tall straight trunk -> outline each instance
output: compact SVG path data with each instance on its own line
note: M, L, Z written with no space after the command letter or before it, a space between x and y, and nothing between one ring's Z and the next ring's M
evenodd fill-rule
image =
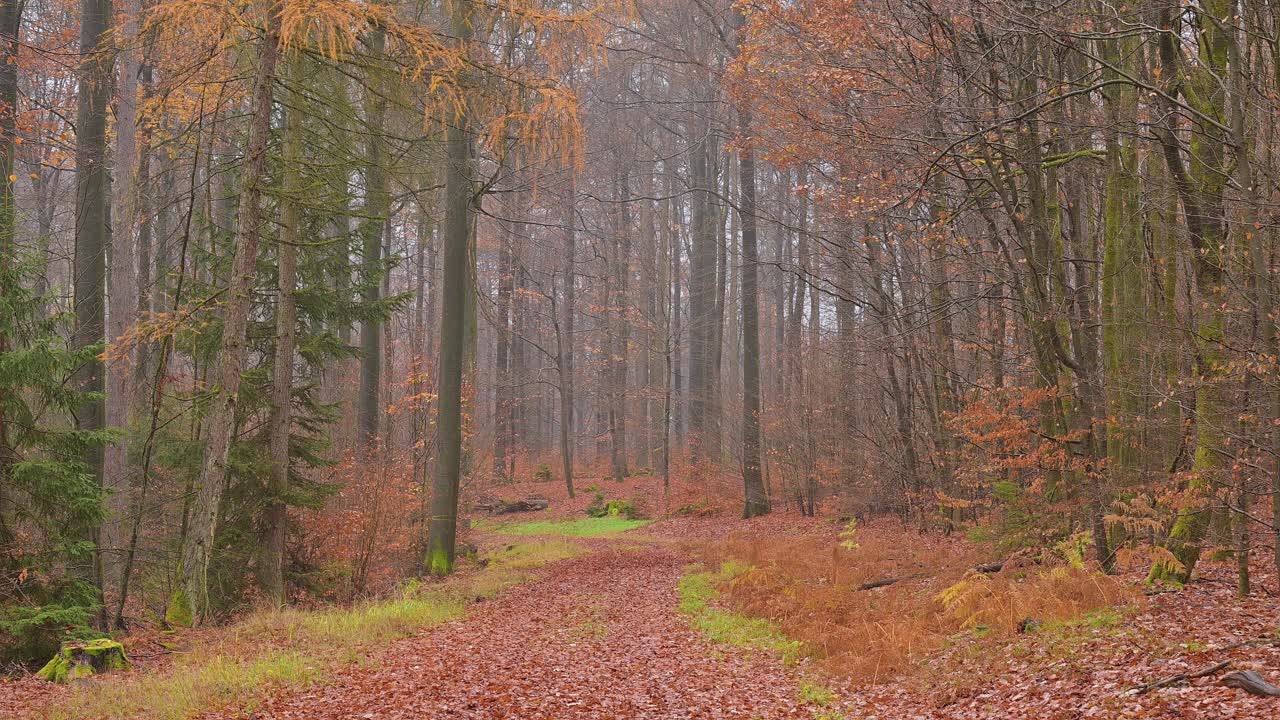
M1246 248L1252 303L1250 348L1264 349L1266 345L1265 334L1275 332L1269 320L1264 317L1271 311L1267 304L1270 297L1270 269L1267 265L1264 248L1264 235L1257 222L1257 212L1260 205L1260 195L1254 179L1253 152L1254 145L1248 131L1246 101L1249 92L1250 78L1238 28L1232 28L1227 35L1229 61L1231 65L1231 137L1235 150L1238 187L1245 189L1242 227L1250 228L1242 239ZM1253 490L1251 486L1252 472L1243 469L1238 474L1236 525L1237 592L1241 598L1251 594L1250 549L1252 544L1250 510ZM1242 432L1253 429L1258 419L1265 415L1265 392L1260 391L1258 373L1250 372L1246 377L1245 391L1246 417L1254 417L1254 421L1239 420ZM1261 448L1256 444L1251 450L1258 452Z
M227 464L235 423L242 372L246 363L248 326L262 221L261 197L266 176L266 161L281 22L278 3L266 3L266 34L259 40L260 58L251 93L251 120L241 175L242 186L237 224L233 240L234 255L226 303L223 312L223 329L214 388L217 393L203 422L205 446L198 482L182 547L179 583L170 598L166 618L172 624L190 624L202 621L209 611L207 573L212 554L220 506L228 471Z
M798 207L795 286L790 313L790 328L785 335L785 375L787 379L787 394L782 397L789 403L799 402L801 409L800 442L797 449L802 453L804 480L802 514L812 516L816 508L817 482L814 471L816 460L816 443L813 404L807 396L805 370L804 325L806 290L808 290L810 319L808 335L810 356L816 355L818 340L818 291L809 285L816 281L810 250L808 223L809 212L807 190L803 190ZM802 187L807 183L807 172L802 168L797 174L797 184Z
M258 570L258 577L264 597L278 607L285 603L284 565L287 512L285 497L289 488L289 446L292 424L292 399L296 322L297 248L299 241L300 206L303 190L301 173L302 153L302 114L303 94L300 87L303 80L302 56L295 54L289 61L288 78L291 101L287 111L282 162L281 228L277 248L277 296L275 340L270 415L268 421L270 468L268 474L261 540L262 554Z
M739 222L741 229L741 281L743 345L743 435L742 442L744 501L743 517L749 518L767 514L770 508L762 477L760 451L761 445L760 414L761 408L759 359L758 241L757 236L755 160L753 149L748 145L739 149ZM749 137L751 117L749 109L744 106L738 109L738 127L740 139L745 141Z
M141 9L139 0L126 0L119 29L121 48L116 58L118 73L115 117L116 139L114 159L114 194L111 211L111 224L107 340L112 343L121 342L135 316L139 291L136 269L135 232L140 220L138 209L140 194L136 181L139 164L137 91L140 62L138 43L138 19ZM103 546L104 582L118 583L122 525L128 501L127 444L124 440L110 444L104 451L103 480L106 504L102 536ZM127 427L131 419L134 394L130 388L135 375L131 364L137 361L137 349L127 354L128 360L119 359L104 368L106 392L105 422L108 427Z
M1148 578L1183 583L1189 580L1198 560L1209 517L1205 504L1215 484L1221 482L1228 466L1222 454L1226 410L1221 378L1226 359L1223 351L1226 327L1225 308L1230 294L1224 255L1228 237L1224 198L1228 174L1225 168L1225 141L1219 129L1207 125L1190 147L1190 162L1185 165L1173 118L1177 109L1164 106L1164 120L1155 130L1169 171L1179 195L1191 245L1198 300L1195 334L1197 386L1195 401L1196 442L1191 477L1187 489L1196 506L1180 512L1170 532L1168 546L1173 560L1163 558L1154 563ZM1226 116L1226 103L1219 79L1227 76L1227 37L1234 5L1230 0L1209 0L1197 16L1199 63L1192 69L1182 67L1177 46L1167 34L1160 37L1160 55L1167 96L1182 94L1197 111L1222 123ZM1165 27L1173 27L1172 0L1160 8L1160 20Z
M7 298L16 288L17 279L12 263L15 253L15 234L17 223L15 200L16 178L13 172L15 163L18 93L18 58L23 6L22 0L3 0L0 4L0 300ZM13 538L13 532L9 525L10 505L12 501L8 494L13 459L9 451L9 431L3 409L9 402L0 388L0 546L8 547ZM0 356L13 347L14 339L9 336L6 323L0 322Z
M624 169L619 180L619 206L618 242L616 251L614 296L612 302L617 328L613 341L614 345L611 361L610 415L612 472L615 480L624 480L628 474L627 427L626 419L627 409L628 356L630 340L630 327L628 312L630 303L629 286L631 251L631 215L630 211L628 173Z
M76 123L76 184L74 300L76 323L71 345L78 349L99 345L105 341L105 255L108 243L110 180L107 164L107 109L112 94L111 59L106 50L108 28L112 10L110 0L81 0L80 53L84 59L79 72ZM101 360L92 360L79 367L73 382L80 391L97 394L76 411L76 425L79 430L89 432L101 430L105 427L104 368ZM103 576L101 527L85 528L85 539L95 545L90 561L79 569L79 575L94 586L101 598ZM86 453L85 462L97 485L101 487L104 480L104 450L95 443ZM107 619L104 604L99 617L100 626L105 628Z
M644 244L639 252L643 257L640 276L641 284L640 291L643 295L643 317L645 321L642 359L638 384L643 389L642 406L642 421L640 425L636 463L642 467L653 469L654 440L657 435L653 386L655 378L660 376L660 354L657 347L659 277L664 263L659 252L654 223L656 215L653 200L654 180L652 172L644 172L640 192L643 198L639 215L639 236Z
M671 229L671 203L669 197L663 201L658 238L658 262L657 285L659 289L658 297L663 333L663 405L662 412L660 469L663 481L664 499L670 496L670 455L671 451L674 392L676 372L674 365L678 362L679 345L677 341L678 315L678 306L673 296L678 265L674 258L676 250ZM669 175L666 181L669 188L670 180Z
M678 444L684 439L684 419L687 408L684 401L685 367L682 355L687 344L682 337L685 329L682 320L682 271L680 234L678 227L683 225L683 203L678 204L673 197L673 181L671 173L667 171L664 186L664 214L662 224L663 242L668 249L669 261L668 265L670 302L668 316L669 324L669 343L672 415L669 432Z
M770 393L775 397L785 397L788 379L786 355L791 329L789 322L793 296L798 292L803 296L803 290L794 274L789 275L785 268L794 267L795 244L792 232L780 229L775 235L772 264L765 275L772 279L773 329L773 342L768 355L768 362L772 364L768 385ZM774 182L774 196L782 207L781 215L786 218L789 201L783 194L789 192L790 173L770 173Z
M437 464L434 475L430 522L428 531L426 567L431 574L441 576L453 572L455 556L458 502L462 466L462 385L465 355L465 322L467 313L469 278L474 272L474 263L469 267L470 221L472 197L471 180L470 120L466 108L460 108L446 129L445 210L443 229L443 284L437 401ZM457 2L451 8L451 23L458 49L466 55L472 31L469 7Z
M697 460L718 460L718 451L713 448L714 400L714 373L715 309L716 243L711 196L715 191L710 177L711 153L710 128L696 125L694 131L700 135L694 138L689 157L692 191L692 214L689 292L689 420L691 457Z
M565 201L564 233L565 251L562 283L564 290L560 309L553 313L557 344L557 364L559 379L559 415L561 468L569 498L576 496L573 484L574 392L574 326L576 282L576 168L571 162ZM553 296L557 289L552 288Z
M367 131L364 170L365 196L364 217L360 226L362 245L362 299L367 304L374 304L381 299L383 239L391 204L384 134L387 102L382 92L377 63L381 61L386 42L385 31L375 28L367 42L371 63L364 99ZM378 441L382 414L382 322L366 318L361 324L360 388L358 402L358 444L360 452L367 452Z
M419 202L417 206L417 220L415 230L415 245L413 253L413 281L414 307L411 331L409 364L410 370L410 391L414 399L411 412L411 430L410 443L413 481L417 484L421 482L425 464L426 416L424 404L421 399L426 389L424 372L427 353L425 345L427 271L426 266L426 246L429 240L429 217L423 203ZM420 194L425 191L425 177L420 179L418 190Z
M530 411L531 399L525 390L517 392L515 387L521 387L529 376L527 344L525 339L528 335L530 322L524 299L527 291L527 273L523 265L517 261L513 285L512 319L513 335L511 342L509 376L513 382L510 436L513 447L523 447L530 455L536 455L541 451L540 436L531 428ZM517 458L512 451L511 473L514 478L517 468ZM522 257L523 242L512 249L517 258Z
M515 234L524 232L522 223L514 222L509 218L501 224L498 275L498 290L495 304L496 324L495 330L496 338L495 363L493 476L496 481L510 479L509 468L514 446L511 435L512 390L511 367L512 296L514 289L514 265L513 246ZM516 201L506 212L522 212L518 195Z
M382 353L381 378L375 386L380 388L378 413L380 426L384 426L379 439L379 446L394 454L398 448L396 441L397 418L388 416L384 409L390 407L395 400L396 384L395 371L397 367L396 346L393 340L398 329L393 316L386 321L380 321ZM390 211L383 226L381 258L392 257L392 245L396 231L396 219ZM382 274L380 298L392 297L393 271L387 267Z
M733 305L728 296L733 286L726 235L726 229L731 217L719 198L732 198L732 173L722 167L721 149L717 136L713 134L710 139L709 166L708 222L709 239L714 245L716 259L714 277L712 321L710 332L710 355L708 362L707 416L706 449L709 457L718 465L724 458L724 400L722 390L727 308ZM738 358L736 351L732 359Z

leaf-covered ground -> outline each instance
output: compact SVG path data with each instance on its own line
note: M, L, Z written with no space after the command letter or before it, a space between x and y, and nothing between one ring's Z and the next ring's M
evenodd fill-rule
M1134 608L1113 610L1060 628L1013 636L960 635L945 648L920 659L919 668L901 675L869 679L818 676L821 661L785 667L776 654L710 642L681 604L679 586L699 548L731 536L795 547L810 541L837 541L838 525L782 514L747 522L728 517L668 519L620 534L577 540L592 552L542 566L529 579L485 600L470 596L465 615L397 640L373 644L358 657L344 657L350 648L334 648L340 659L315 682L267 684L233 711L211 710L203 718L338 720L372 718L574 720L617 718L710 718L838 720L915 720L1130 718L1280 718L1280 699L1256 698L1220 685L1220 674L1132 696L1133 687L1226 660L1280 683L1280 608L1265 558L1257 557L1257 593L1245 602L1236 599L1229 565L1203 562L1200 579L1181 592L1152 595ZM39 708L56 706L67 691L32 679L0 684L0 717L40 716ZM520 536L489 532L476 539L486 556L496 557ZM900 527L878 541L904 544L942 542ZM1136 565L1122 578L1139 588L1141 568ZM860 539L870 545L882 529L869 527ZM926 579L912 580L922 593L934 594ZM209 627L193 637L210 637L221 630ZM117 684L117 675L90 681ZM895 574L895 568L876 568L874 574ZM723 606L728 596L709 601Z
M550 567L545 576L477 609L465 619L396 643L366 665L353 667L332 682L306 691L272 697L251 713L256 719L442 718L549 720L671 718L813 718L814 707L805 707L796 684L777 660L758 653L708 645L676 611L678 580L688 560L669 548L650 546L620 550L606 549Z

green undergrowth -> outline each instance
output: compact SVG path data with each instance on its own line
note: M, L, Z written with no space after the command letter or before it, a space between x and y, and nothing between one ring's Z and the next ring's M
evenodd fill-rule
M718 586L733 579L751 568L745 565L730 561L724 563L718 570L690 573L681 578L678 585L679 611L688 616L691 626L712 642L761 650L778 656L788 665L796 662L802 655L802 644L783 635L773 623L761 618L754 618L713 605L719 594Z
M616 535L649 524L653 520L643 519L629 519L619 516L605 516L603 517L591 517L560 521L533 521L495 527L492 531L506 535L535 536L598 537Z
M1119 609L1107 607L1093 610L1073 619L1047 622L1041 627L1036 629L1031 635L1051 657L1061 660L1069 660L1075 658L1085 646L1106 639L1114 638L1125 634L1126 608Z
M302 688L323 681L343 664L364 662L381 647L422 630L464 616L468 601L494 598L507 589L530 578L534 570L547 563L584 554L584 547L561 539L518 541L488 556L485 568L438 583L408 582L395 596L348 607L307 610L292 608L258 611L211 637L205 634L186 643L178 635L172 646L192 645L170 667L131 675L108 676L78 687L55 707L46 708L39 716L53 720L96 718L144 718L148 720L184 720L203 713L250 711L259 697L272 687Z

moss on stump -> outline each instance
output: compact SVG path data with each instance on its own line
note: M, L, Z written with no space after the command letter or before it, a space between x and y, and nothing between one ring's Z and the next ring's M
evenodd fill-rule
M64 643L58 653L37 673L38 677L52 682L67 683L107 671L125 669L130 666L122 643L106 638L85 642L72 642Z

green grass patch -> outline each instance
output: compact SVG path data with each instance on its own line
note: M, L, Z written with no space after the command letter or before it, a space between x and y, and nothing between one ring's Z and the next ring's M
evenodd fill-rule
M835 701L837 696L833 691L818 683L807 681L802 681L797 692L802 702L825 707L830 705Z
M272 686L298 688L321 682L343 664L364 663L380 647L430 627L464 616L467 600L495 597L510 587L528 579L539 565L585 553L583 546L561 540L516 541L488 557L488 565L480 571L435 584L409 583L396 596L355 606L305 610L289 608L255 612L211 639L203 638L169 668L133 675L104 678L75 689L55 707L47 707L37 715L52 720L106 717L145 718L149 720L184 720L203 713L248 711Z
M212 709L236 707L249 710L254 704L252 697L272 686L304 687L323 678L326 671L315 658L300 652L268 651L254 658L244 659L221 655L185 662L170 672L149 674L117 681L101 681L77 690L63 705L45 712L45 717L62 719L102 717L152 718L158 720L182 720Z
M723 564L719 570L687 574L678 582L679 611L689 617L690 624L713 642L762 650L779 656L787 664L793 664L802 655L802 644L783 635L774 624L765 619L750 617L712 604L718 595L718 586L749 570L747 566L730 561Z
M1078 617L1066 620L1047 621L1037 632L1052 635L1069 635L1091 630L1106 630L1120 627L1125 622L1125 616L1119 609L1111 607L1105 607L1090 611Z
M534 521L496 527L495 532L507 535L538 536L590 537L610 536L638 528L651 523L649 519L629 519L618 516L581 518L561 521Z

